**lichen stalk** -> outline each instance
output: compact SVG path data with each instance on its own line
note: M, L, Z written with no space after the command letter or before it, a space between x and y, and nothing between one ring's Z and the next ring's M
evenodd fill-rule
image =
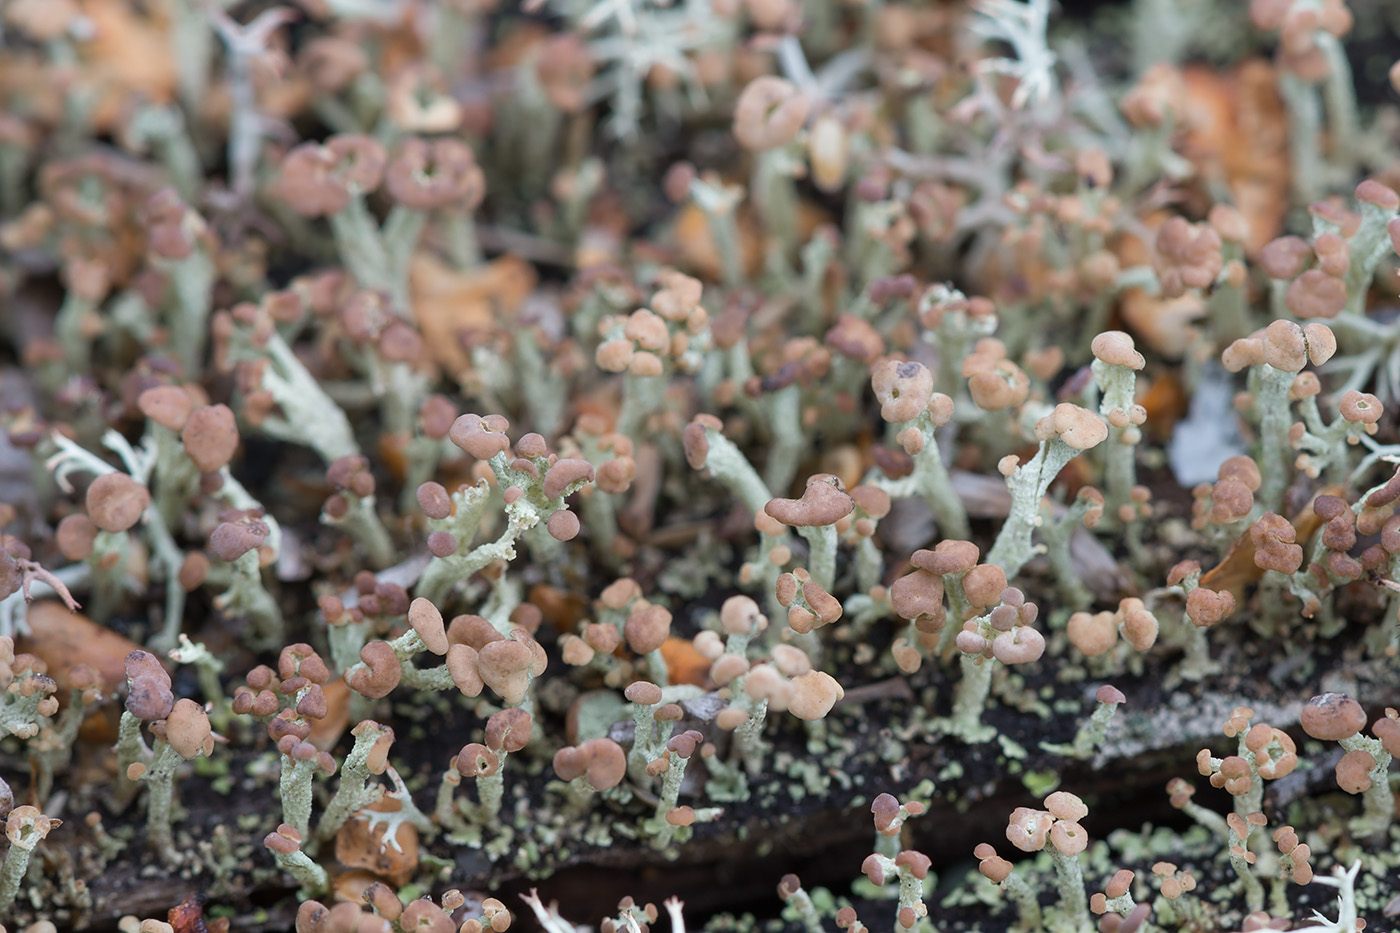
M315 841L323 843L331 839L353 814L381 799L384 794L384 787L376 781L368 766L371 750L384 734L383 727L362 729L356 737L354 745L342 764L340 781L335 794L328 803L317 824Z
M1293 452L1288 433L1292 421L1288 394L1295 374L1275 369L1267 364L1261 364L1253 370L1258 374L1255 407L1259 420L1261 454L1258 458L1263 481L1256 498L1270 509L1279 509L1293 472Z
M719 431L707 426L704 432L709 447L704 466L713 477L725 485L751 513L760 513L772 497L772 493L746 458L733 443Z
M1364 810L1362 814L1351 822L1352 831L1361 838L1382 837L1394 821L1396 812L1395 797L1391 790L1388 769L1393 758L1380 741L1360 734L1338 741L1342 748L1348 751L1363 751L1371 755L1374 763L1368 772L1369 784L1362 794Z
M1057 889L1060 897L1059 904L1063 915L1074 928L1083 931L1091 930L1094 926L1088 911L1082 868L1076 856L1063 854L1053 845L1047 848L1055 868Z
M980 721L991 686L993 662L961 653L959 657L960 679L955 689L952 713L944 726L947 734L957 737L970 744L976 744L988 741L997 734L995 728Z
M283 821L296 829L305 839L309 834L313 795L313 777L317 769L316 760L294 760L283 754L279 783L279 792L282 805Z
M1006 481L1012 495L1011 509L985 562L1002 566L1008 580L1013 579L1020 570L1039 550L1032 546L1032 536L1040 524L1040 503L1060 470L1080 453L1056 436L1041 443L1035 456L1027 463L1018 467Z
M21 884L27 873L32 853L38 844L47 834L49 824L57 825L58 821L49 819L41 814L36 818L27 818L21 821L17 838L12 840L3 862L0 866L0 911L7 912L13 904ZM43 820L46 826L42 830L35 824Z
M175 750L165 743L158 743L154 757L140 779L147 784L147 842L167 865L175 865L181 861L181 855L174 842L172 829L173 781L174 773L183 760Z
M896 498L917 494L922 497L937 519L940 535L945 538L967 539L970 533L965 507L954 489L937 441L937 428L930 413L924 410L915 420L905 423L904 427L917 429L922 435L923 445L913 458L914 468L908 476L894 480L879 474L866 480Z
M1141 433L1137 425L1130 423L1119 426L1112 422L1112 412L1129 413L1136 404L1135 396L1136 372L1128 366L1108 363L1096 358L1090 367L1102 392L1099 412L1109 423L1109 434L1105 447L1105 514L1116 517L1119 509L1130 504L1129 493L1136 484L1136 443Z

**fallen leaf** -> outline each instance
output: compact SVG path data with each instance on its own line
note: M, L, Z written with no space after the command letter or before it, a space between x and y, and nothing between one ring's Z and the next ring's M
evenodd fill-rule
M539 583L531 586L527 599L529 603L539 608L543 619L558 631L563 632L575 631L579 623L588 613L587 601L576 592L543 583Z
M711 663L695 649L691 640L672 636L665 639L660 649L662 657L666 665L670 684L689 684L697 686L705 686L708 682Z
M365 903L363 896L368 888L373 884L381 882L379 878L371 872L360 870L354 870L341 873L335 877L332 883L332 889L337 900L352 903Z
M92 24L92 37L80 45L80 53L87 66L87 73L96 86L98 97L92 116L94 128L108 130L114 127L130 99L138 98L152 105L165 105L173 100L177 81L174 51L168 18L163 16L138 16L133 4L119 0L85 0L82 11Z
M348 725L350 696L351 692L349 685L342 678L335 678L323 685L328 711L325 717L312 723L308 740L321 751L331 751L337 743Z
M191 894L177 906L168 911L167 920L175 933L209 933L209 927L206 922L203 913L203 899L200 895Z
M505 256L470 271L459 271L426 253L414 254L410 268L410 293L415 316L429 357L449 376L461 382L471 373L471 360L461 338L473 332L489 333L508 326L517 309L536 284L536 273L526 261L512 256Z
M1253 255L1280 232L1290 202L1291 172L1288 157L1288 133L1285 109L1277 88L1275 67L1262 59L1252 58L1227 71L1203 66L1188 66L1182 71L1186 92L1182 121L1186 129L1182 150L1205 180L1224 178L1234 202L1250 226L1245 244L1246 254Z
M417 867L419 858L418 831L409 823L400 823L392 840L385 838L385 831L389 824L381 821L374 823L371 830L370 814L397 813L401 808L400 802L390 797L384 797L360 811L343 825L336 835L335 854L338 861L348 868L360 868L373 872L395 888L401 887L409 881Z
M1247 528L1232 545L1223 561L1200 577L1199 585L1216 591L1227 590L1234 596L1237 605L1244 605L1245 587L1261 578L1265 572L1254 563L1255 547ZM1319 495L1344 496L1345 490L1339 486L1331 486L1320 490L1305 506L1290 518L1296 532L1295 538L1297 543L1304 545L1323 524L1323 520L1313 511L1313 503Z
M693 203L687 203L677 211L669 239L677 251L676 264L682 269L710 280L722 279L722 258L712 234L709 219L701 209ZM739 250L746 275L754 275L760 270L762 257L761 240L757 232L757 225L749 218L749 213L741 208L739 228Z
M1186 413L1190 404L1184 388L1172 371L1164 371L1138 383L1140 387L1137 400L1147 412L1146 426L1150 434L1161 439L1169 438L1173 427Z
M31 653L46 663L49 672L65 694L71 689L70 672L75 665L87 665L97 672L103 696L112 696L126 681L124 661L128 653L140 646L114 631L94 622L81 613L71 612L57 600L39 600L28 607L27 622L31 633L18 639L17 649Z
M408 464L405 450L411 438L407 433L384 431L379 436L376 446L380 460L396 481L402 482L406 472Z
M1163 298L1152 295L1139 286L1121 291L1118 301L1118 312L1127 328L1134 336L1143 340L1160 355L1173 360L1180 359L1193 341L1197 329L1193 323L1205 316L1207 309L1204 299L1190 292L1175 298ZM1112 249L1123 269L1152 265L1153 254L1148 244L1134 234L1125 234L1114 239ZM1155 231L1170 215L1159 211L1142 218L1144 224Z

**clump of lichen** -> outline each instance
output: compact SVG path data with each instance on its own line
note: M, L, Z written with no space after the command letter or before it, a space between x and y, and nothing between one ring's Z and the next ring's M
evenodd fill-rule
M1392 154L1400 64L1350 60L1355 15L1342 0L1271 0L1244 9L1138 0L1079 24L1053 16L1048 0L842 5L816 0L410 3L15 0L4 8L0 82L0 721L0 915L17 929L507 931L524 878L565 900L522 899L545 930L672 928L932 929L1346 931L1382 924L1400 854L1391 759L1400 752L1400 442L1395 415L1400 384L1400 163ZM717 863L773 870L777 897L763 910L697 878ZM1385 100L1358 105L1357 77L1389 68ZM611 865L616 885L569 886L577 865ZM207 894L175 905L173 882Z

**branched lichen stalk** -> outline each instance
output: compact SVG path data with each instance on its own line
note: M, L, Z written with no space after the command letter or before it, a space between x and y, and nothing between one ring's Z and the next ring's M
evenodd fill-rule
M985 562L1001 566L1010 581L1038 551L1032 545L1032 536L1040 524L1040 502L1063 467L1081 452L1054 436L1041 443L1036 455L1027 463L1017 468L1007 481L1012 497L1011 509Z
M199 470L185 453L177 433L159 423L151 422L147 426L148 436L153 439L156 455L156 466L153 479L152 497L160 519L168 526L178 523L185 506L198 487Z
M805 889L800 886L787 897L787 903L796 913L805 933L826 933L826 929L823 924L815 905Z
M715 479L721 482L754 514L761 512L773 496L769 489L739 449L718 430L706 426L705 434L708 445L708 451L704 465Z
M467 559L462 550L471 544L493 500L499 501L486 481L481 479L476 484L462 487L452 494L454 506L453 513L447 518L430 525L431 530L449 531L458 540L459 552L446 558L433 558L425 569L416 589L416 595L424 597L437 604L443 600L451 587L466 577L461 573L459 562Z
M1036 931L1041 929L1041 912L1040 905L1035 893L1027 882L1013 871L1000 885L1003 890L1018 907L1021 928L1028 931Z
M393 564L397 556L393 541L375 509L376 497L372 495L360 497L347 490L340 493L348 507L344 515L335 518L323 511L321 518L324 523L345 529L365 550L373 568L382 569Z
M252 549L239 556L230 565L232 572L229 588L215 598L215 606L228 614L244 616L250 621L255 640L265 646L276 646L283 643L284 622L277 602L263 586L259 550Z
M169 651L168 656L178 664L194 665L201 692L206 699L208 717L215 731L223 732L233 715L230 701L223 688L220 678L225 662L208 650L203 643L195 643L183 634L178 634L179 648Z
M273 855L279 867L295 878L304 895L309 896L328 889L328 878L325 870L305 853L300 851L284 853L273 850Z
M67 768L72 756L75 741L86 712L82 690L74 689L69 692L68 702L55 725L42 728L38 737L29 743L30 760L34 770L34 800L47 801L52 791L54 775Z
M662 785L651 823L656 828L651 842L656 849L664 849L669 846L678 828L666 819L667 815L677 804L688 760L672 754L669 765L663 776Z
M316 451L326 463L331 463L343 457L358 455L360 451L345 413L325 392L280 335L274 332L267 338L266 352L273 365L264 372L262 387L271 394L284 417L269 416L259 425L262 431L277 439L310 447Z
M523 532L537 523L538 514L511 510L506 528L494 541L483 543L466 554L456 555L448 559L433 558L425 571L416 592L436 603L444 599L452 586L469 578L478 571L497 560L508 562L516 558L515 542Z
M1077 732L1073 742L1073 755L1083 760L1090 758L1101 744L1116 713L1118 704L1110 702L1098 702L1090 720Z
M928 410L905 425L919 430L923 437L923 447L913 456L913 471L908 475L894 481L879 474L866 481L882 489L895 499L918 494L930 508L938 522L940 536L946 538L966 540L970 534L966 512L961 499L954 490L937 441L937 429Z
M1229 847L1228 853L1230 863L1237 876L1249 910L1254 911L1262 910L1265 893L1259 880L1252 871L1248 857L1249 833L1250 823L1241 821L1246 829L1245 835L1241 836L1235 830L1234 824L1226 827Z
M155 506L147 508L144 528L153 553L154 562L163 570L165 586L165 616L161 631L151 639L151 650L159 652L168 651L174 648L182 625L187 592L177 581L185 556L176 543L167 526L154 511ZM215 691L208 696L221 696L223 691Z
M21 821L20 829L16 839L11 842L4 861L0 866L0 915L7 914L14 901L21 883L27 873L32 852L47 832L38 830L34 820ZM38 820L48 820L45 816L39 815Z
M1221 670L1220 662L1211 660L1206 626L1197 626L1184 609L1180 628L1183 633L1185 656L1178 668L1178 673L1183 679L1197 681ZM1188 596L1198 586L1200 575L1199 571L1186 575L1179 585L1182 596Z
M634 735L633 744L628 756L628 772L633 782L641 786L649 786L650 779L646 772L648 763L660 757L665 749L665 744L669 736L669 728L661 729L654 715L661 704L652 704L634 702L632 706L634 726Z
M384 794L384 787L376 781L367 764L371 750L383 734L382 730L372 728L361 731L341 768L341 778L335 794L327 805L318 823L315 840L322 843L332 838L335 834L354 813L378 801Z

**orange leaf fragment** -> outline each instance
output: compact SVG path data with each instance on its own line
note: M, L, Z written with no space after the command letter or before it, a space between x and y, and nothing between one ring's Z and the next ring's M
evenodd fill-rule
M374 873L395 888L401 887L411 879L418 865L419 857L418 830L410 823L387 824L382 821L371 822L372 814L395 813L401 809L401 801L386 796L358 812L337 831L335 846L335 857L342 865L352 869L364 869ZM386 837L386 831L392 825L395 833L392 840Z
M682 683L703 686L707 683L711 662L702 656L694 647L689 639L672 636L665 639L660 649L662 657L666 664L669 679L672 684Z
M64 695L71 688L70 673L75 665L86 665L98 673L103 696L109 696L126 682L124 662L128 653L140 646L114 631L96 623L80 613L70 611L57 600L38 600L29 607L27 618L30 634L18 639L17 650L34 654L47 665L49 674L59 685Z
M313 721L308 739L319 751L331 751L348 725L351 688L342 678L335 678L324 684L322 688L326 698L328 712L322 719Z
M1234 596L1237 605L1244 605L1244 587L1262 578L1264 571L1254 563L1255 547L1247 528L1232 545L1223 561L1200 577L1199 585L1216 591L1227 590ZM1323 521L1312 509L1316 497L1289 519L1296 531L1296 541L1302 545L1322 526ZM1331 486L1318 491L1317 496L1329 495L1338 496L1344 495L1345 490L1338 486Z
M490 335L508 329L515 312L536 284L536 275L528 263L516 257L505 256L467 272L458 271L424 252L414 253L410 268L410 289L413 308L426 352L445 374L460 381L468 377L472 368L470 356L462 339L473 334Z

